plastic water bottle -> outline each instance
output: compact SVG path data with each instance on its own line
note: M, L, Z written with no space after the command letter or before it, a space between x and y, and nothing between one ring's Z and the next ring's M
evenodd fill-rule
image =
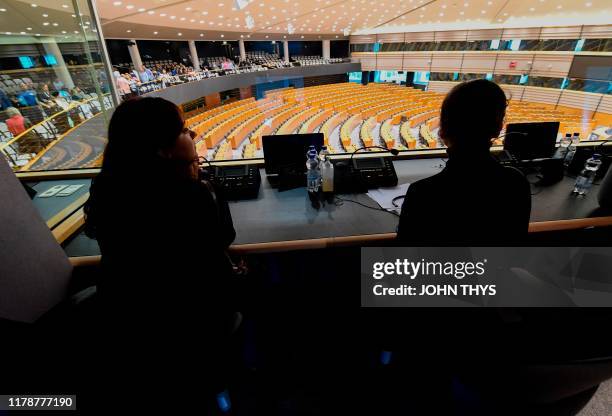
M323 195L325 199L331 202L333 196L334 188L334 167L329 158L325 157L321 162L321 167L322 187Z
M306 157L308 158L310 154L314 152L316 156L316 149L314 145L310 145L309 148L306 153Z
M569 152L570 145L572 144L572 139L571 134L566 134L560 141L559 146L556 151L554 157L556 159L561 159L565 160Z
M329 150L328 152L327 146L323 145L321 148L321 150L319 153L319 159L322 164L326 159L329 154Z
M579 195L585 195L591 187L595 179L596 173L602 164L601 158L601 154L595 154L586 161L584 169L580 173L576 180L575 186L573 192Z
M308 153L308 158L306 162L307 174L307 189L310 195L316 194L319 190L321 178L321 174L317 157L316 151Z
M571 163L576 153L576 145L579 141L579 133L574 133L573 137L571 138L571 142L568 147L568 151L565 158L564 162L564 166L567 168ZM565 136L568 137L568 135Z

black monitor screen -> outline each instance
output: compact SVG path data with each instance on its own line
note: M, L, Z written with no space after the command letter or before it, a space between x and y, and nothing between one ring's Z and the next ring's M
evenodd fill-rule
M318 153L323 145L324 137L323 133L312 133L310 134L272 135L262 137L265 168L267 174L279 174L279 166L300 164L306 172L306 154L310 146L314 145Z
M529 160L552 157L555 149L556 141L559 128L559 122L540 122L536 123L521 123L509 124L506 129L506 134L504 140L504 149L508 151L512 156L519 160Z

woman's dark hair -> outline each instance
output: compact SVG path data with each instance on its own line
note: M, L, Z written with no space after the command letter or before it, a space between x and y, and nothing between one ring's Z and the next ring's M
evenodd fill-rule
M152 97L135 98L125 101L116 108L110 121L108 129L108 142L104 154L101 173L106 175L121 172L127 172L141 166L150 166L159 161L160 151L171 148L176 142L184 127L184 122L181 110L173 103L162 98Z
M140 175L144 168L150 177L167 177L174 166L160 155L161 151L173 148L184 128L184 122L181 110L173 103L164 99L155 97L136 98L125 101L116 108L111 118L108 129L108 142L104 153L101 171L92 184L90 191L90 197L85 205L84 211L86 216L85 233L92 238L97 238L100 213L115 204L121 189L136 175Z
M507 100L504 92L496 83L483 79L479 79L456 85L446 96L442 104L440 116L440 129L439 134L449 147L463 149L481 149L490 147L492 139L498 136L503 125L507 104Z

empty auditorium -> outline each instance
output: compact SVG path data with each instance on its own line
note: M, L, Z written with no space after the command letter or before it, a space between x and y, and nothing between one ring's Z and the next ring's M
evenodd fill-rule
M0 415L43 410L64 414L199 414L215 416L441 415L446 416L612 416L612 81L612 2L597 0L0 0Z

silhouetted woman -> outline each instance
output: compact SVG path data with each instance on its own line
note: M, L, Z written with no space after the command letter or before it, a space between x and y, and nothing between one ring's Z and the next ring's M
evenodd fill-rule
M447 146L448 160L444 169L438 174L411 184L405 197L398 229L398 240L403 243L428 244L442 244L499 243L524 241L527 235L531 206L530 184L519 170L500 165L490 154L490 148L494 139L498 137L503 125L508 100L503 91L497 84L483 79L458 84L446 96L441 106L439 136Z
M109 343L102 352L103 356L123 357L140 377L139 382L159 383L166 387L183 379L162 376L167 372L174 374L197 372L210 374L198 384L198 388L214 377L209 367L220 359L218 355L224 348L223 338L237 325L233 299L232 265L224 251L236 237L229 208L218 189L214 192L198 178L198 157L190 131L185 128L182 113L176 105L161 98L146 97L127 100L116 108L108 127L108 141L100 174L95 178L86 207L86 233L98 241L102 256L102 275L97 286L103 327ZM156 356L154 364L145 359L150 353Z

